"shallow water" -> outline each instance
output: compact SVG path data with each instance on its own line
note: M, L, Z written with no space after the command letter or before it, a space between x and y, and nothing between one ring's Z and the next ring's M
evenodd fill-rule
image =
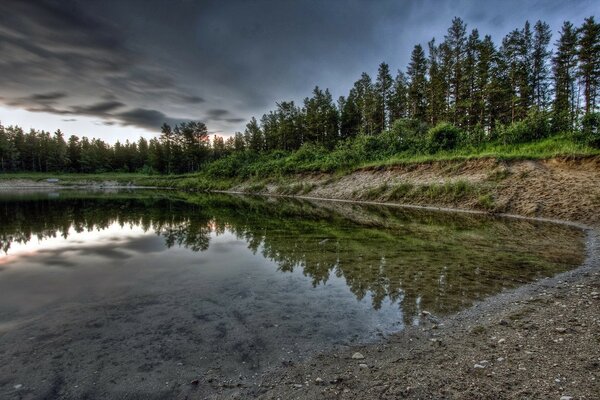
M554 224L478 216L340 203L151 191L120 192L65 192L0 194L0 348L0 397L136 397L181 397L194 389L188 382L199 378L203 386L249 384L255 375L269 369L333 347L372 340L402 329L406 324L418 324L423 309L441 317L503 290L578 266L583 260L583 233L577 229Z

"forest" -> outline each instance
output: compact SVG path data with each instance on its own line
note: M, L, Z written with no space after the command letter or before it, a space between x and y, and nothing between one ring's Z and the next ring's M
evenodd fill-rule
M289 100L278 102L274 110L248 122L245 130L226 138L216 135L210 138L205 122L191 121L172 126L164 124L156 138L110 144L100 139L65 135L61 131L51 132L32 130L28 132L17 126L0 126L0 172L134 172L169 174L207 171L216 176L237 176L243 169L248 175L254 171L248 166L259 161L284 159L310 162L313 169L331 170L341 165L356 164L399 154L416 155L464 149L468 152L490 144L510 144L531 143L559 135L573 142L600 149L599 87L600 83L600 25L590 16L579 26L564 22L554 41L550 26L541 20L511 31L497 45L488 34L482 37L476 29L469 31L463 20L455 17L442 41L431 40L426 47L414 45L407 68L393 74L388 64L381 62L374 80L364 72L346 95L334 100L329 90L316 87L301 105Z

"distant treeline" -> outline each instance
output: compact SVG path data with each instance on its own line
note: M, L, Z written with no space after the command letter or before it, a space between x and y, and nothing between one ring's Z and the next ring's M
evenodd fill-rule
M385 133L392 136L394 151L431 152L465 146L477 146L484 142L496 141L514 143L538 140L555 133L575 132L578 139L595 146L600 146L598 103L600 80L600 25L590 16L579 28L565 21L553 46L550 26L541 21L514 30L504 37L499 47L488 34L481 38L477 29L467 32L467 25L456 17L439 45L434 38L428 44L426 52L421 45L415 45L406 71L399 70L393 78L388 64L381 62L375 82L364 72L347 95L334 102L330 92L316 87L300 107L290 100L277 103L276 109L262 116L260 121L252 117L243 133L237 133L226 140L216 135L210 142L205 123L191 122L172 127L163 124L159 138L110 145L98 139L70 137L66 142L61 132L32 131L25 133L18 127L0 127L0 171L69 171L73 172L136 171L178 173L199 171L207 162L238 152L262 153L278 151L291 152L308 145L330 150L356 140Z

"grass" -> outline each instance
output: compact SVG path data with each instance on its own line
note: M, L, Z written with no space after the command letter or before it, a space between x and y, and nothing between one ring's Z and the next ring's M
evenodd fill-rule
M600 150L575 142L569 135L563 134L531 143L511 144L488 143L478 148L464 148L448 151L442 151L432 154L416 154L403 153L381 160L375 160L360 164L357 169L363 168L422 163L441 161L461 161L490 158L501 160L544 159L559 157L575 157L596 156L600 155Z
M491 158L499 160L540 159L559 157L577 158L581 157L600 156L600 150L574 141L572 135L561 134L531 143L515 144L486 143L478 147L466 147L449 151L440 151L432 154L409 152L392 154L384 141L380 143L376 137L357 138L333 150L328 150L312 145L306 146L295 152L275 152L259 154L243 152L234 154L207 164L202 172L177 175L148 175L137 173L65 174L47 173L1 173L0 179L29 179L40 181L49 178L58 178L66 185L84 181L114 181L139 185L198 190L225 190L242 183L246 183L250 192L260 192L266 188L266 181L275 184L280 194L307 194L315 187L308 184L287 184L290 175L299 174L328 173L331 182L344 175L363 168L382 169L397 165L408 166L441 161L462 161ZM477 196L482 207L491 207L492 199L487 198L480 188L474 188L467 182L413 186L405 185L390 187L386 184L357 194L366 199L408 200L416 198L428 200L441 199L459 200L469 196ZM487 180L492 184L507 178L508 171L499 171L491 174ZM455 164L447 168L456 168Z

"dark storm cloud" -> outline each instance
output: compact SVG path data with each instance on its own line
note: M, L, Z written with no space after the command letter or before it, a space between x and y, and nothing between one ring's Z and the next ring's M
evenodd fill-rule
M126 35L106 17L90 11L83 2L45 0L32 2L16 0L3 0L0 4L0 51L2 55L0 62L0 88L6 95L3 103L30 111L60 114L88 115L117 120L123 124L149 128L146 118L135 118L139 102L146 102L145 95L157 96L162 99L174 99L186 104L200 104L203 99L178 88L176 82L158 67L148 63L144 54L128 47ZM70 105L93 100L97 92L103 92L110 100L89 105ZM38 92L39 88L61 87L60 91ZM118 109L128 105L134 109L128 113ZM165 120L175 119L161 113ZM33 93L24 97L25 92Z
M117 109L122 108L126 105L118 101L110 100L86 106L76 106L72 107L72 111L74 114L91 115L101 116L102 115L109 115L108 113Z
M33 111L97 117L104 123L141 127L156 132L163 122L171 123L188 119L204 119L212 130L229 133L243 128L243 123L253 115L259 116L281 100L302 101L315 85L330 88L335 97L345 94L363 70L373 75L381 61L387 61L394 70L406 67L412 47L418 43L425 44L434 36L441 41L454 15L462 17L471 28L479 28L481 34L491 34L497 44L511 30L522 26L525 20L546 20L557 33L564 18L577 23L595 11L595 1L523 0L487 1L463 0L449 1L427 0L299 0L293 1L271 0L171 0L88 1L68 0L0 0L0 91L3 96L2 103Z
M138 108L132 110L116 114L115 117L119 119L124 125L132 125L146 128L154 131L164 123L167 123L173 126L186 120L173 118L167 116L161 112L156 110Z
M44 102L53 102L53 101L67 97L67 94L64 92L51 92L47 93L40 93L34 94L30 96L31 100L35 101Z

